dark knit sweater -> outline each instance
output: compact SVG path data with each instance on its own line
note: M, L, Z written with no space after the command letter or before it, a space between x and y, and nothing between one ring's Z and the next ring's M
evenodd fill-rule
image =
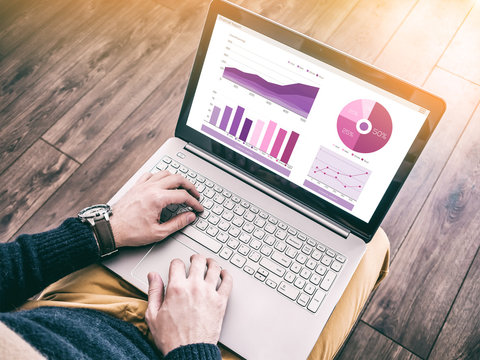
M32 310L7 312L13 310L31 296L62 277L93 263L99 261L99 251L91 228L74 218L66 220L59 228L40 234L19 236L14 242L0 244L0 321L18 334L33 347L49 359L149 359L158 358L158 353L146 340L136 327L126 322L97 311L86 309L74 309L59 307L44 307ZM186 359L222 359L217 346L210 344L194 344L180 347L168 353L165 359L173 360Z

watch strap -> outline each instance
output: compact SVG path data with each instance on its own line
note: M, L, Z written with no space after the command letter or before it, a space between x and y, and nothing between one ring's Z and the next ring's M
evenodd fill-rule
M113 253L117 251L110 222L103 218L99 220L95 221L95 226L93 226L93 230L95 234L100 250L101 257L104 257Z

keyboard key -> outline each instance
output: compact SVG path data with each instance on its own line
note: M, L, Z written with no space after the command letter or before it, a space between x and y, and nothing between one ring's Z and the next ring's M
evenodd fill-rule
M235 226L240 227L242 226L244 222L243 218L239 217L235 217L232 222Z
M203 205L205 209L209 209L213 207L214 203L212 200L208 199L207 199L201 204Z
M243 242L243 243L247 243L251 240L251 236L245 233L241 233L239 237L239 240Z
M342 264L340 262L336 261L334 261L332 265L331 266L331 267L334 271L339 272L342 266Z
M292 261L292 260L283 254L279 252L276 251L272 254L271 259L275 261L281 265L285 267L289 267Z
M175 161L172 161L170 165L171 166L176 169L178 169L180 166L180 164Z
M297 255L298 251L291 247L288 247L285 253L286 253L286 255L293 259Z
M290 283L294 282L295 276L292 272L287 272L287 273L284 278L286 278L284 279Z
M291 267L290 266L291 271L297 274L297 272L298 274L301 268L301 265L295 262L296 263L293 263Z
M262 268L258 268L257 272L266 277L269 275L269 272L266 270Z
M208 226L208 223L206 221L202 220L201 220L197 222L195 226L201 230L205 230Z
M296 249L300 249L302 247L303 243L299 240L298 239L291 236L288 236L286 242L288 244L296 248Z
M288 233L294 236L297 234L297 231L294 229L290 227L290 229L289 227L287 231L289 232Z
M241 200L240 204L245 208L249 208L250 204L246 201L245 200Z
M230 239L227 244L230 248L235 249L239 246L239 241L235 239Z
M311 276L310 281L311 283L315 285L318 285L320 283L321 277L321 276L315 273Z
M275 226L271 224L267 224L264 229L267 232L271 234L273 234L275 232L276 228Z
M223 243L225 243L228 239L228 235L224 234L226 233L221 232L217 235L217 239Z
M330 265L332 262L333 258L332 258L328 256L323 256L322 260L321 258L321 263L325 265L326 266L330 266Z
M285 282L281 282L278 288L278 291L282 294L294 301L296 300L299 294L299 291L290 285Z
M278 230L275 234L276 237L282 240L286 238L287 234L284 230Z
M297 301L298 304L305 307L307 305L308 301L311 298L307 295L302 293Z
M206 231L207 234L213 237L215 237L217 234L219 230L216 228L211 226L210 225Z
M274 225L276 225L278 222L278 220L273 217L269 217L268 220L268 221Z
M255 214L250 211L247 211L244 215L245 220L249 222L252 222L255 218Z
M250 247L256 250L258 250L261 246L262 245L261 241L255 239L250 243Z
M319 244L317 244L317 249L323 252L327 251L326 250L326 249L323 245Z
M212 188L214 185L214 183L209 180L206 180L205 183L206 186L210 188Z
M227 211L223 213L222 216L226 221L231 221L231 220L234 216L233 212Z
M255 273L254 277L260 281L262 281L262 283L265 279L265 276L264 276L257 272L258 273Z
M224 197L229 198L232 196L231 192L228 191L224 189L222 194L223 194Z
M315 271L319 274L322 275L324 275L326 273L327 269L326 267L322 265L318 265L318 266Z
M204 196L211 199L215 194L214 190L210 189L208 189L203 192L203 194Z
M344 263L346 259L345 257L341 255L337 255L336 258L339 262Z
M227 247L224 247L220 252L219 254L220 256L221 257L227 260L228 260L233 253L233 252L234 251Z
M259 216L265 219L269 218L268 217L268 214L262 211L260 211L259 214Z
M326 254L331 257L334 258L336 255L333 251L329 249L330 250L327 250Z
M244 271L250 275L253 275L255 271L251 267L247 266L246 265L243 269Z
M244 214L245 210L246 209L238 205L234 208L234 213L240 216L242 216Z
M230 262L236 266L242 268L246 261L246 259L238 254L234 254L231 259Z
M162 160L164 163L169 164L173 161L172 160L170 157L164 157Z
M314 313L317 311L325 296L325 293L321 291L317 291L311 300L308 306L307 305L307 309Z
M197 181L201 183L204 183L205 182L205 178L204 177L197 174Z
M297 256L296 260L301 264L304 264L305 263L307 259L306 255L305 255L302 253L301 253Z
M250 208L250 212L251 210L254 214L258 214L259 213L259 209L257 207L253 206L252 206Z
M235 204L234 202L230 200L226 200L223 205L223 207L227 209L228 210L232 210L234 208Z
M287 271L281 266L267 258L262 258L260 262L260 265L264 267L276 275L282 278L285 273Z
M235 202L235 203L239 203L241 200L238 196L234 195L232 195L231 200Z
M308 259L308 261L306 263L306 267L310 269L310 270L314 270L316 267L317 263L312 259Z
M302 289L304 287L305 283L306 283L304 279L300 278L297 278L294 283L294 284L297 288Z
M307 244L305 244L302 249L302 252L308 255L310 255L311 254L313 250L312 247L311 247Z
M278 222L278 227L283 230L287 230L288 226L282 222L280 222L279 224Z
M272 288L276 288L277 284L277 283L270 279L267 279L266 282L267 285Z
M198 192L199 191L201 193L206 189L205 185L201 184L197 184L196 187ZM197 180L198 182L198 179Z
M320 286L323 290L328 291L333 283L334 279L335 281L336 276L335 272L331 271L328 271L323 280Z
M194 227L190 226L189 227L185 227L182 231L183 233L191 238L195 241L204 246L213 252L216 253L221 249L222 245L221 243L207 236Z
M317 245L316 241L312 240L314 239L309 238L307 240L307 244L313 247L314 249Z
M285 250L286 246L286 244L285 243L281 241L277 241L277 242L274 247L278 250L282 252Z
M219 194L216 194L213 199L216 203L221 204L225 201L225 197Z
M314 250L311 256L313 259L319 261L322 255L322 254L319 250Z
M217 223L221 220L220 219L219 217L215 215L212 215L208 217L208 222L209 222L214 225L219 224Z
M188 172L188 168L187 168L184 166L180 166L179 170L183 173L187 173Z
M310 277L311 273L311 271L305 268L300 272L300 276L304 278L304 279L308 279Z
M304 241L308 239L307 238L304 234L300 233L298 233L297 236L300 240Z
M261 250L261 253L266 256L268 256L272 253L273 249L271 247L264 245Z
M275 241L275 238L272 236L268 236L263 240L266 244L271 245L273 245Z
M231 236L236 237L240 234L240 230L239 229L235 227L231 227L229 231L228 232Z
M221 220L218 225L218 229L219 228L224 231L227 231L229 229L230 225L230 223L224 220Z
M258 219L255 219L254 223L257 227L261 228L265 225L266 221L259 217L256 218Z
M217 192L220 193L223 191L222 187L221 187L218 185L214 185L213 189Z
M242 255L247 256L250 251L250 248L247 246L243 244L241 245L240 245L237 251Z
M312 284L308 283L305 287L304 290L307 294L312 295L315 291L315 286Z
M251 223L245 223L243 227L243 230L249 233L251 233L255 228L253 224Z
M198 175L196 173L191 170L188 171L188 176L192 177L190 178L194 178Z
M250 259L255 262L258 262L259 261L261 256L260 255L258 252L251 252L249 256L249 260Z

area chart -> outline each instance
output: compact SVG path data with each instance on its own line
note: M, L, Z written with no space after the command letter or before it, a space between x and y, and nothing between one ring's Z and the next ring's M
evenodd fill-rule
M258 75L244 72L234 67L225 67L223 74L223 78L227 79L293 112L305 118L307 118L312 107L319 90L317 87L299 83L284 85L275 84L267 81Z

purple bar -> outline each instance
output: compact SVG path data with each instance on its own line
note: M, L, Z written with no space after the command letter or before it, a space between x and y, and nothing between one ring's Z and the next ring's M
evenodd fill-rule
M232 122L229 133L234 136L236 136L237 131L243 115L245 109L243 107L239 106L238 106L234 116L233 122Z
M244 72L238 69L231 67L224 67L223 77L280 105L306 118L309 114L320 88L299 83L284 85L275 84L267 81L258 75Z
M275 170L280 173L286 176L290 175L291 171L285 167L262 156L249 148L214 130L204 125L203 124L201 130L206 133L210 135L224 143L229 145L234 148L234 149L247 155L270 168Z
M210 120L210 124L215 125L216 125L220 112L220 108L216 106L214 106Z
M252 123L253 123L251 119L246 118L242 129L241 132L239 139L245 142L251 127Z
M257 120L252 137L249 143L255 147L257 147L258 142L260 137L261 132L265 124L263 121L259 120Z
M284 129L280 128L270 154L272 156L276 158L277 157L284 140L286 135L286 131Z
M263 152L267 152L268 147L270 143L272 137L277 124L275 122L271 121L270 121L268 125L267 129L262 142L260 148Z
M286 164L287 164L290 158L297 141L299 136L299 134L293 131L292 131L284 151L282 156L280 160Z
M345 208L349 210L351 210L354 208L354 204L352 204L337 196L331 193L319 186L307 180L305 180L303 184L303 185L319 194L333 202L344 207Z
M226 106L224 111L220 125L220 129L226 131L228 123L229 122L232 111L232 108L228 106Z

